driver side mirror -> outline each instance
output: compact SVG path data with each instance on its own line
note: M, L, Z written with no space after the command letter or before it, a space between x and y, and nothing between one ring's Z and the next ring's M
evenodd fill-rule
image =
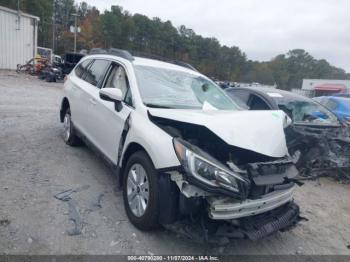
M104 88L99 91L99 95L101 99L107 101L116 103L115 104L115 108L117 112L121 111L122 107L122 102L123 98L122 97L123 95L121 90L116 88Z

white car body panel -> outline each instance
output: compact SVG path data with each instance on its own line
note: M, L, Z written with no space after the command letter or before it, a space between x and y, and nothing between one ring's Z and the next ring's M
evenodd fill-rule
M136 143L142 146L146 151L149 155L156 169L159 169L171 167L180 166L180 163L175 153L173 143L173 138L168 134L164 131L158 127L149 120L147 114L146 116L137 112L132 112L130 116L130 129L128 132L124 146L123 154L121 159L123 160L124 154L128 147L132 143Z
M87 83L75 76L75 74L70 74L65 84L66 95L69 101L71 102L70 109L74 119L74 125L80 130L85 133L86 129L87 128L83 126L86 122L87 114L88 103L85 101L86 97L85 87L84 87Z
M183 122L195 124L207 127L209 129L230 145L246 149L271 157L285 157L288 153L283 126L285 115L282 111L240 111L204 110L170 109L148 109L151 115Z
M89 106L88 113L87 127L89 138L94 144L112 163L117 164L118 160L118 152L119 144L125 122L130 113L131 109L127 106L123 106L122 110L118 113L115 109L114 103L100 99L99 94L100 89L97 89L96 87L90 86L94 88L90 91Z

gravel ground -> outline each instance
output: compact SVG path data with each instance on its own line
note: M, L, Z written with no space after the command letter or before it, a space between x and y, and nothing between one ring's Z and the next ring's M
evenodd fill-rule
M309 181L296 191L296 200L301 207L302 215L309 219L290 231L273 235L257 242L246 240L238 240L225 247L205 246L189 242L173 233L162 230L150 233L145 233L138 230L129 223L124 210L121 191L118 190L116 179L108 167L86 147L73 148L64 144L61 134L61 125L58 118L59 106L63 85L58 83L47 83L30 76L21 75L8 71L0 71L0 253L13 254L205 254L350 254L350 185L343 185L327 179ZM71 194L82 220L82 234L73 236L68 233L73 225L69 220L68 203L55 199L54 195L64 190L78 188L82 190ZM102 193L101 206L96 205L96 200Z

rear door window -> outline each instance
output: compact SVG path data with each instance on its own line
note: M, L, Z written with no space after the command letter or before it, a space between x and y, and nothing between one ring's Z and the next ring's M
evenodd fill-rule
M228 92L230 96L238 105L244 109L249 109L248 102L249 97L250 93L248 91L244 90L230 90Z
M246 104L247 104L249 98L249 94L251 94L247 91L242 90L238 90L234 92L235 97L236 96Z
M250 98L249 99L249 104L250 110L270 110L270 108L266 102L261 98L255 95L251 94Z
M99 60L94 60L92 64L88 69L84 77L84 80L97 87L99 87L105 75L106 71L109 66L111 62L107 60L97 59Z

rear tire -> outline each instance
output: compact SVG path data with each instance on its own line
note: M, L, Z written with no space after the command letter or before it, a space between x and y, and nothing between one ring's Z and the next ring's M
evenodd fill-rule
M77 136L75 129L71 120L71 115L70 108L66 108L68 109L66 110L63 122L64 129L63 136L65 143L71 146L80 146L82 143L81 139Z
M138 151L132 155L128 160L124 170L123 181L123 194L125 210L129 219L134 226L141 230L149 231L158 227L159 225L159 198L158 179L157 172L154 167L152 161L144 151Z

